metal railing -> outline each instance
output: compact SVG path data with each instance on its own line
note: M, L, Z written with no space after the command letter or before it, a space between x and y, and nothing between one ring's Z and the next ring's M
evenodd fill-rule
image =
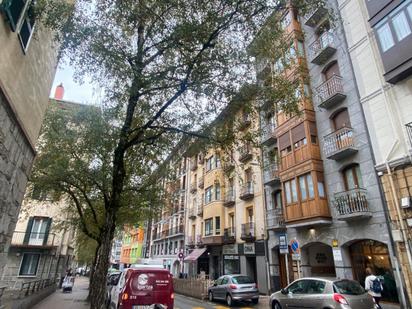
M203 201L199 201L197 204L197 215L199 216L203 215L203 208L204 206Z
M43 289L53 285L56 284L55 280L51 279L39 279L41 280L28 281L23 283L22 286L20 290L19 297L26 297L35 293Z
M336 209L339 215L343 216L351 214L367 212L369 211L367 198L366 196L367 190L361 188L357 188L351 190L338 193L335 193L334 197L334 201Z
M235 227L232 227L224 229L224 237L231 238L235 237L236 233L236 231Z
M267 218L267 226L269 229L284 228L285 226L285 222L284 218L283 211L281 208L278 208L274 209L268 210L266 214Z
M6 286L0 286L0 308L2 308L2 297L6 288L8 287Z
M267 166L264 167L263 176L265 184L266 183L279 178L279 167L277 163L272 163Z
M319 86L316 89L317 96L318 100L318 104L320 104L324 102L332 97L337 94L343 94L344 92L342 80L342 77L337 75L333 75L333 76L324 82Z
M271 123L262 128L261 133L261 143L263 143L270 139L270 138L275 136L276 126L275 124Z
M230 161L224 161L222 165L222 169L226 172L230 171L231 170L235 167L235 164L233 160L228 160Z
M241 225L241 237L242 239L249 238L253 238L256 236L255 229L255 224L254 222L250 222Z
M190 189L191 193L195 192L197 189L197 183L196 182L192 182L190 186Z
M224 199L224 203L231 203L235 202L236 199L235 190L234 188L230 188L225 192Z
M412 148L412 122L409 123L404 126L406 126L406 130L409 138L410 147Z
M193 246L195 245L195 241L194 236L187 236L186 238L186 242L188 246Z
M196 235L196 244L198 245L202 245L203 243L203 239L202 235Z
M344 127L339 129L332 133L324 137L324 143L323 148L326 158L334 154L350 147L354 148L355 147L353 135L353 129L348 127Z
M195 171L197 169L198 165L197 159L193 159L191 160L190 161L191 171Z
M240 196L254 195L254 185L252 181L248 181L248 182L241 186L241 192Z
M199 188L203 188L204 186L204 176L200 176L198 179L198 186Z
M197 214L197 211L195 206L194 206L190 208L189 209L189 213L188 211L189 218L195 218Z
M55 244L54 245L55 234L53 233L39 233L27 232L15 231L12 236L11 245L20 246L18 245L39 246L39 247L46 246L54 246Z
M334 34L329 31L326 31L317 39L309 46L310 56L311 60L318 56L321 51L327 47L331 47L335 48Z
M239 148L239 160L241 161L248 160L252 155L252 148L250 144L245 144Z

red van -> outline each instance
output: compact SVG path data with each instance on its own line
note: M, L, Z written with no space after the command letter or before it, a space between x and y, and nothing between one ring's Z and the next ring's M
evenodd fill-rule
M150 267L140 267L125 269L122 273L116 286L112 289L110 300L111 304L110 308L129 309L173 309L174 305L174 300L173 277L167 269Z

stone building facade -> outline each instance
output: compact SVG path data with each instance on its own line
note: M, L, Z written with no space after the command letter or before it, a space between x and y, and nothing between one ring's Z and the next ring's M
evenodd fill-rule
M0 55L0 189L0 275L5 264L12 234L16 224L28 177L35 154L35 145L48 103L48 97L54 76L57 63L57 51L52 41L52 36L38 24L34 27L35 21L27 18L29 13L31 1L26 1L24 6L18 8L9 6L12 1L0 1L0 40L1 44ZM31 39L35 32L36 39Z

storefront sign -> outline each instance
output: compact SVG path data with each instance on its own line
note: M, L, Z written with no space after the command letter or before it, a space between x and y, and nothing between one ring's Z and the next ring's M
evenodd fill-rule
M342 257L341 250L338 248L333 248L333 255L334 261L342 261Z
M222 249L223 256L224 255L229 255L238 254L238 246L237 244L233 244L231 245L224 245Z
M246 244L245 242L244 247L244 254L247 255L254 255L255 253L255 244Z
M279 236L279 250L280 254L288 254L289 250L288 249L287 235L286 234L282 234L280 235Z
M239 260L239 256L233 255L225 255L224 258L226 260Z

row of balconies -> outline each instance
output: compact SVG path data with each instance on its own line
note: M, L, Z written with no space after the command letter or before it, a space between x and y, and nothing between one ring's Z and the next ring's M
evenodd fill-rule
M179 235L184 233L184 225L177 225L179 226L175 226L169 229L164 229L160 232L156 230L153 231L153 239L156 240L163 239L165 238L174 236Z

